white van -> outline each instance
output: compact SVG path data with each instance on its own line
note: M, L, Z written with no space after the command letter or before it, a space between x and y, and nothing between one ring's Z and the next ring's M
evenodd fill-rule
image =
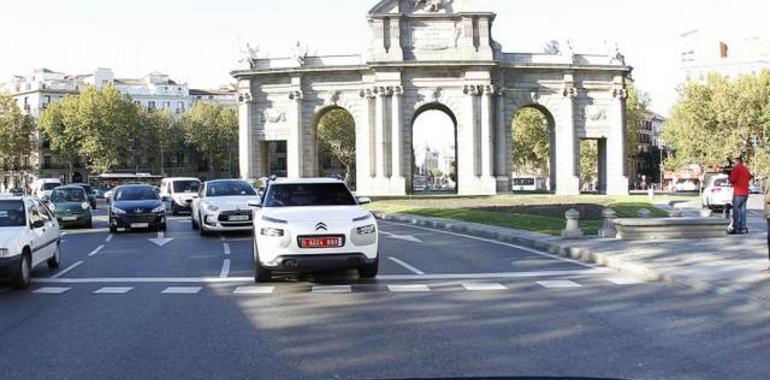
M193 197L198 194L202 183L199 179L190 177L176 177L174 178L167 178L162 180L160 188L160 194L163 201L166 206L166 209L170 211L173 216L183 212L190 212Z
M38 179L33 182L32 189L32 196L36 197L42 200L47 201L55 188L63 185L59 179L51 178L44 178L42 179Z

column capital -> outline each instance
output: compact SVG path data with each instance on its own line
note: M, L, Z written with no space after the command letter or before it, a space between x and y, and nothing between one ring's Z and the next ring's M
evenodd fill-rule
M576 98L578 95L578 89L576 88L572 85L565 85L562 93L564 97L571 98Z
M238 102L241 104L248 104L253 103L256 101L250 91L244 91L239 93L238 98Z
M612 94L614 99L615 98L621 100L627 99L628 97L628 90L624 88L614 88Z
M395 96L403 96L404 92L404 91L402 86L393 86L392 89L392 95Z
M481 90L483 93L483 95L489 96L493 96L497 94L498 90L495 86L490 84L491 85L485 85L481 86Z
M463 90L464 94L471 96L476 96L481 95L482 91L482 86L478 85L464 85Z
M374 88L364 88L360 90L359 96L363 98L366 98L370 99L375 97Z
M300 90L293 90L295 91L290 91L288 95L289 99L297 101L299 101L303 100L304 96L303 92Z
M393 91L392 87L388 86L375 86L373 91L377 96L384 97L389 96L391 95Z

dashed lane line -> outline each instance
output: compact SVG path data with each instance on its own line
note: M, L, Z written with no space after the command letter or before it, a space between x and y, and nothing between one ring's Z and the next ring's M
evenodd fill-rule
M395 293L411 293L430 292L431 290L427 285L423 284L410 284L408 285L388 285L388 291Z
M110 234L106 237L105 242L110 242L113 238L114 235L112 234Z
M104 287L92 292L95 294L125 294L129 292L135 288L132 287Z
M195 294L199 293L202 289L202 287L168 287L161 292L163 294Z
M238 286L233 292L233 294L245 295L262 294L270 294L274 292L275 288L271 286Z
M223 243L223 246L224 254L229 256L231 253L231 249L229 244L227 243Z
M537 284L545 288L549 289L572 288L578 288L582 286L574 281L564 280L557 280L555 281L538 281Z
M499 283L463 283L462 285L466 290L471 291L494 291L507 290L508 288L503 285Z
M84 263L83 262L82 260L73 264L61 271L51 277L51 279L57 279L76 268ZM36 279L32 279L32 281L36 281ZM40 280L44 280L46 279L42 279Z
M352 286L348 285L318 285L313 287L311 292L318 294L330 294L351 293L352 291Z
M423 275L426 274L422 271L406 263L405 262L394 257L388 257L388 259L413 273L417 275Z
M617 285L634 285L641 284L645 283L645 281L641 279L632 277L611 277L606 280Z
M505 246L513 248L556 260L582 266L588 268L593 268L597 266L583 262L551 254L533 249L509 243L502 242L497 240L490 239L473 236L452 232L429 228L402 223L399 223L387 221L381 221L382 224L388 224L428 231L436 233L455 236Z
M92 257L96 255L102 250L103 250L105 246L104 245L100 245L90 253L88 254L90 255L87 256Z
M231 264L231 263L230 259L225 259L223 262L222 269L221 269L219 277L222 278L227 278L229 275Z
M32 293L37 294L62 294L70 290L72 288L68 287L44 287L33 290Z

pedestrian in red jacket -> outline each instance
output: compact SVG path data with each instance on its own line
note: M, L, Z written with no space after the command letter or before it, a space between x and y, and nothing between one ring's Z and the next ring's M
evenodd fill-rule
M753 177L748 168L745 166L741 157L736 157L735 162L735 166L730 174L729 179L732 184L734 189L733 204L733 229L730 233L737 234L744 234L748 233L746 222L746 209L749 193L749 183Z

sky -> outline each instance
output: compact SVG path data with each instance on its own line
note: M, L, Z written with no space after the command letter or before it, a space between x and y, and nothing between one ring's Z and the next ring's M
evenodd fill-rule
M232 81L228 74L240 57L240 48L248 42L261 47L261 55L288 56L292 46L299 40L309 45L312 53L362 53L368 41L366 14L377 0L134 0L130 1L102 0L38 0L32 3L20 1L4 1L0 26L0 81L4 81L12 75L29 73L33 67L44 67L68 73L89 73L99 66L113 68L117 77L137 77L153 71L167 72L175 79L197 88L215 88ZM679 79L679 34L694 29L725 38L759 36L770 36L770 24L765 19L770 12L770 1L757 0L477 0L498 14L492 36L502 44L506 52L541 52L547 40L572 38L578 53L604 52L604 40L616 41L634 69L633 76L637 86L651 95L652 109L665 115L677 97L676 89Z

